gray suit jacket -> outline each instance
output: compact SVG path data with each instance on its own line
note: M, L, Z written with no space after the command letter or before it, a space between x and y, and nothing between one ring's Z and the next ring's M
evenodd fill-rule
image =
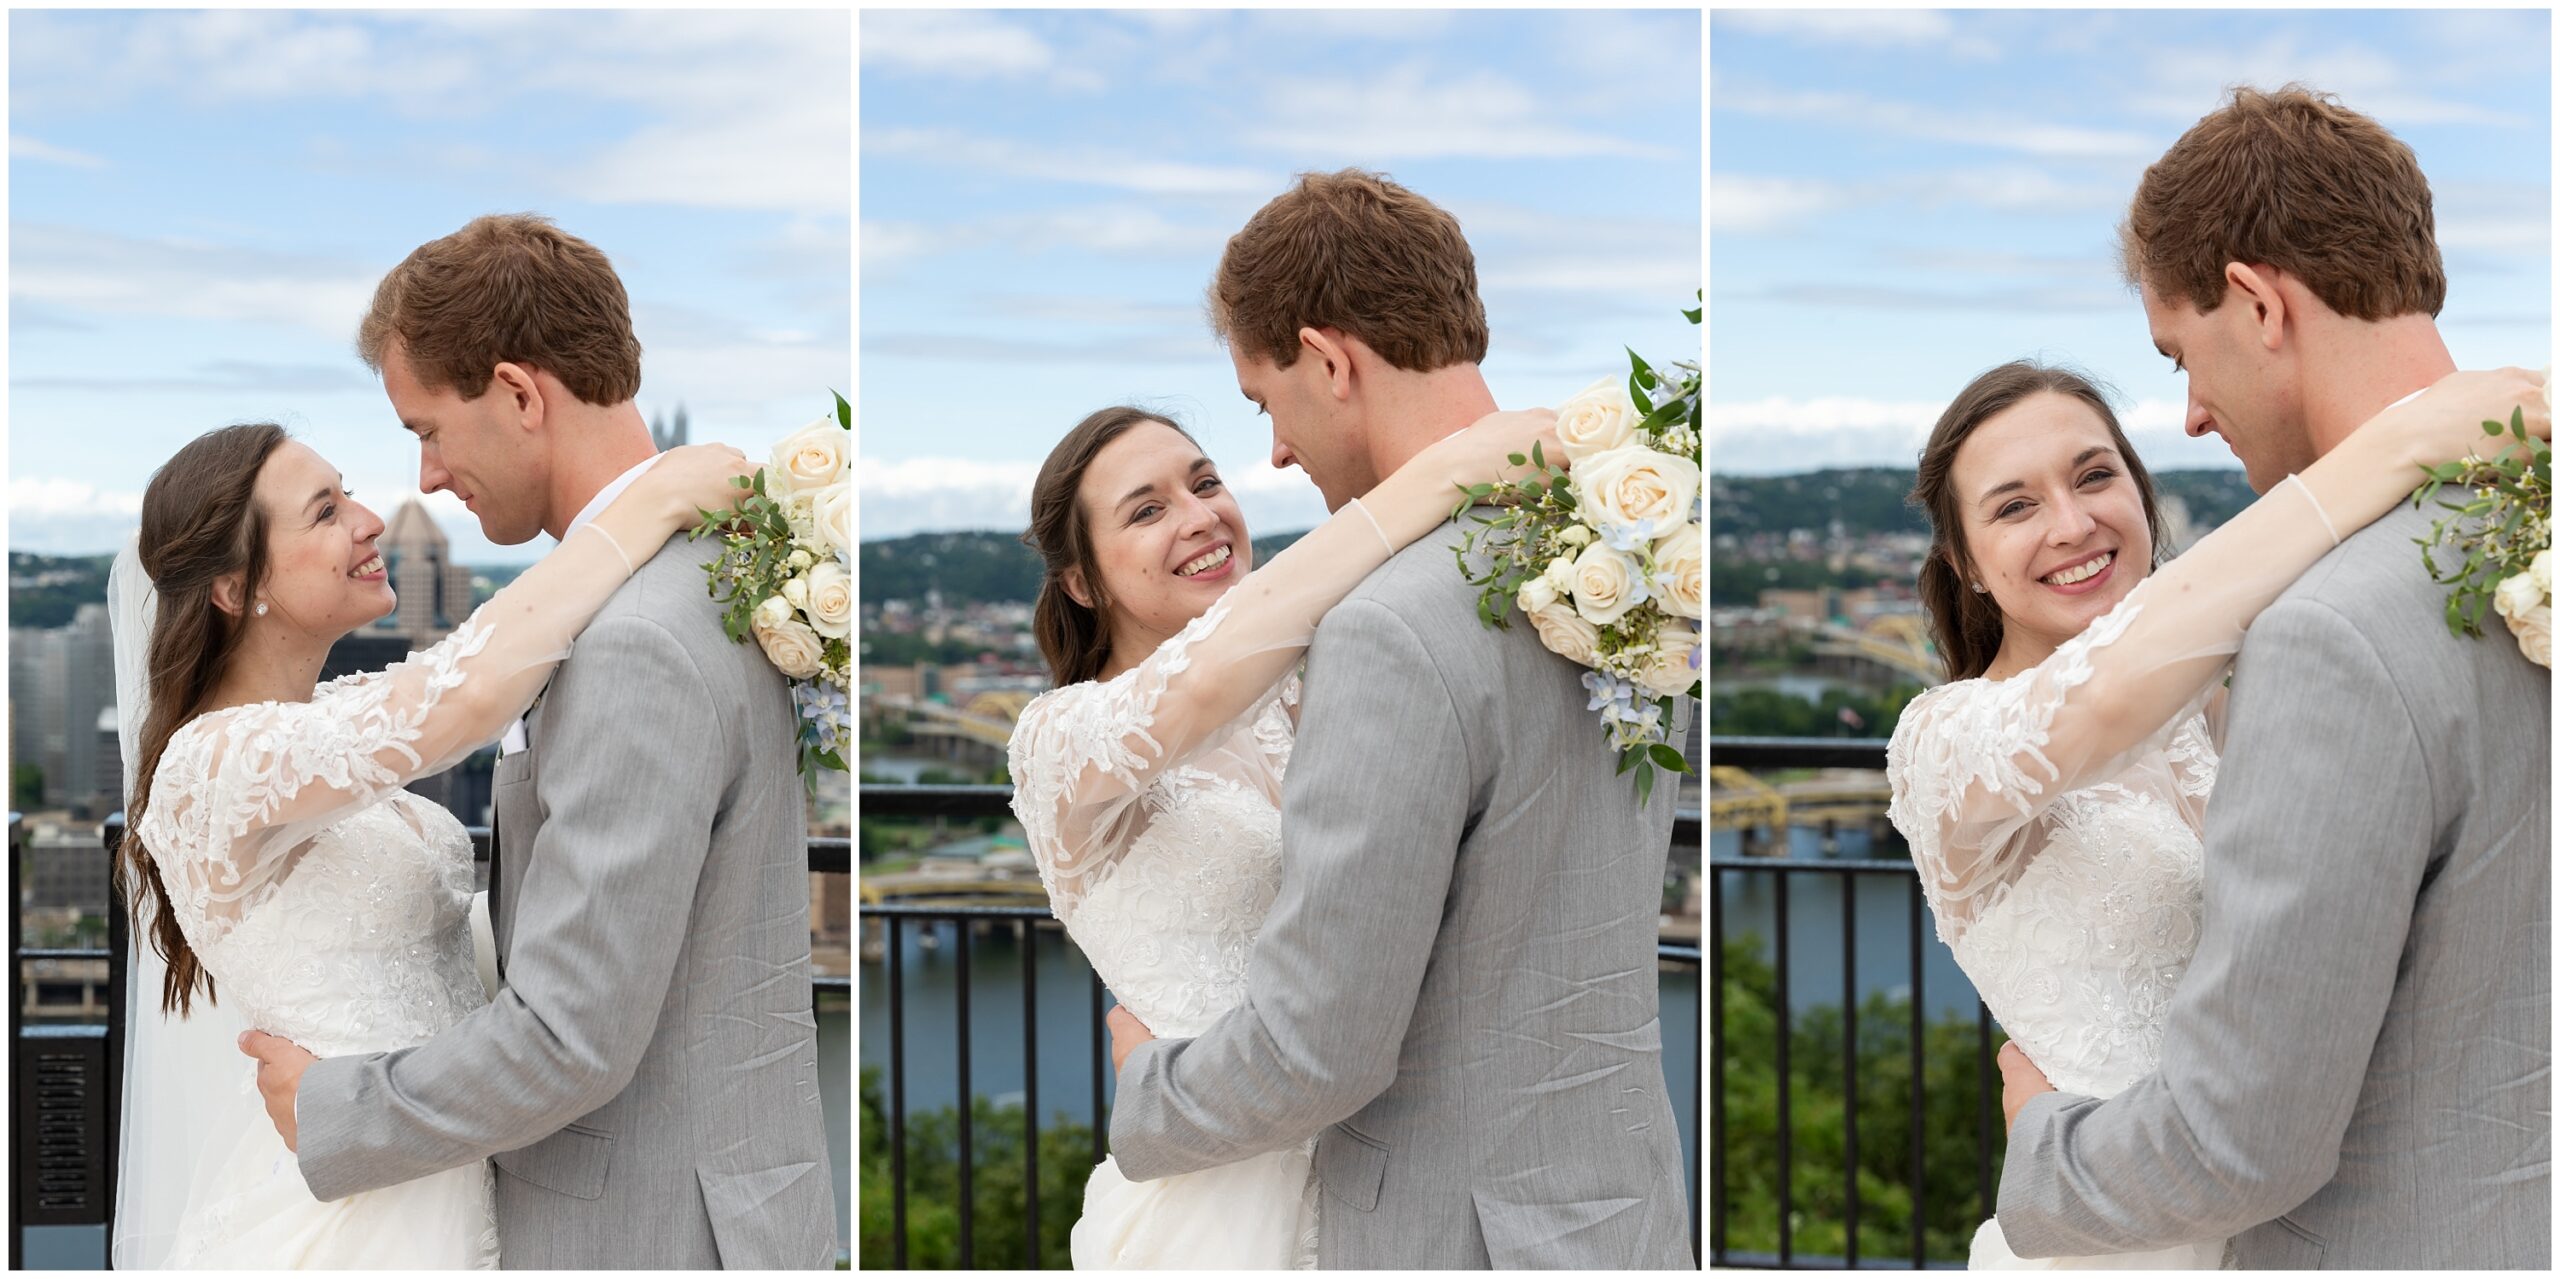
M494 792L501 847L494 926L506 984L494 1001L425 1045L392 1053L319 1061L301 1079L299 1165L314 1194L326 1201L488 1157L496 1162L502 1261L508 1268L829 1268L835 1252L834 1196L820 1100L809 960L805 820L788 686L756 647L727 640L699 566L709 551L675 538L635 574L591 621L527 718L529 748L499 761Z
M2205 935L2166 1020L2161 1070L2108 1101L2052 1093L2026 1104L2012 1133L1997 1211L2009 1243L2021 1256L2088 1255L2230 1236L2246 1268L2550 1268L2551 682L2492 617L2484 639L2455 639L2442 624L2443 588L2428 582L2413 543L2435 514L2402 507L2347 540L2256 619L2237 663L2221 770L2205 824Z
M1197 1039L1150 1041L1126 1059L1110 1121L1113 1153L1126 1175L1145 1181L1319 1138L1313 1159L1323 1187L1320 1257L1325 1268L1692 1268L1682 1158L1659 1055L1657 923L1677 787L1662 785L1641 810L1586 704L1577 667L1544 650L1526 626L1487 631L1451 559L1455 523L1394 557L1324 619L1307 657L1300 731L1284 786L1282 885L1250 964L1247 1000Z

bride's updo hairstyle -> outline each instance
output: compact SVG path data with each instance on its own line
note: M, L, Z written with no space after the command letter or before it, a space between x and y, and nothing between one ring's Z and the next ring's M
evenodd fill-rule
M1991 596L1971 589L1977 573L1965 535L1965 499L1953 486L1953 470L1960 447L1980 425L2035 394L2049 392L2071 396L2087 404L2104 424L2131 480L2139 492L2154 547L2151 568L2156 568L2169 550L2153 479L2129 443L2103 392L2088 378L2068 368L2018 361L1992 368L1969 383L1940 416L1921 455L1909 502L1925 513L1932 527L1932 543L1919 575L1918 593L1927 615L1931 635L1950 682L1978 677L1988 670L2003 643L2003 613Z
M150 711L139 735L134 790L128 800L126 832L114 867L115 895L128 908L138 936L146 936L167 965L161 1011L187 1015L199 986L208 1005L215 1002L214 985L177 926L162 879L139 836L158 763L175 731L196 715L240 643L242 622L215 605L214 582L231 573L243 574L242 600L255 599L266 570L267 520L252 494L265 461L289 438L281 425L255 422L213 430L188 443L155 473L144 495L139 538L140 563L157 596L156 617L148 648ZM146 933L139 908L146 895L153 908Z
M1112 406L1089 415L1061 439L1044 462L1035 481L1030 504L1031 524L1021 541L1042 556L1043 576L1034 608L1032 629L1055 685L1062 687L1095 679L1110 659L1110 638L1105 618L1111 606L1078 496L1087 469L1100 451L1131 429L1149 423L1160 424L1192 438L1181 426L1158 414L1130 406ZM1079 603L1066 587L1070 572L1079 578L1091 605Z

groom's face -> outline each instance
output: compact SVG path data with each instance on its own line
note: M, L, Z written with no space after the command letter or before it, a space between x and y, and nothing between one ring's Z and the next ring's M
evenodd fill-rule
M2252 489L2262 493L2316 459L2295 397L2288 391L2288 362L2265 347L2248 299L2233 289L2213 312L2201 312L2192 301L2167 302L2146 282L2140 294L2155 347L2185 376L2188 389L2184 428L2190 436L2218 435L2243 464Z
M520 545L542 531L548 467L528 435L516 427L515 397L505 382L494 378L481 395L467 400L451 387L430 388L414 373L401 342L393 341L385 352L382 373L385 391L404 426L416 437L420 451L419 486L422 492L450 491L463 500L493 544Z
M1378 481L1354 413L1328 393L1330 385L1321 357L1302 350L1298 359L1285 370L1270 360L1248 356L1231 344L1230 351L1240 392L1270 419L1273 444L1270 460L1275 469L1298 466L1320 490L1328 510L1337 510L1375 486Z

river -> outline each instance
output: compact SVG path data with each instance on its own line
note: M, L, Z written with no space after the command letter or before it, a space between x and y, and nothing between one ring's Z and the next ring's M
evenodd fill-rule
M1844 876L1797 874L1788 885L1790 1007L1799 1014L1817 1005L1838 1006L1842 1000ZM1913 879L1908 875L1855 875L1856 999L1862 1001L1879 992L1892 997L1908 997L1910 984L1910 896ZM1762 958L1771 956L1775 936L1776 874L1719 870L1726 940L1752 940ZM1978 996L1944 944L1938 940L1924 905L1920 919L1924 946L1922 978L1924 1000L1931 1015L1974 1013ZM1863 829L1842 828L1834 851L1825 856L1821 831L1797 826L1790 831L1790 849L1799 860L1906 860L1909 854L1897 839L1876 847ZM1739 832L1712 831L1708 840L1713 860L1740 857Z

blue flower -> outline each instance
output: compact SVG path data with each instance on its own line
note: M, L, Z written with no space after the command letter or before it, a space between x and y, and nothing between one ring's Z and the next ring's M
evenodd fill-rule
M1657 535L1659 520L1640 520L1623 524L1602 524L1599 529L1603 542L1612 549L1639 556L1650 548Z

